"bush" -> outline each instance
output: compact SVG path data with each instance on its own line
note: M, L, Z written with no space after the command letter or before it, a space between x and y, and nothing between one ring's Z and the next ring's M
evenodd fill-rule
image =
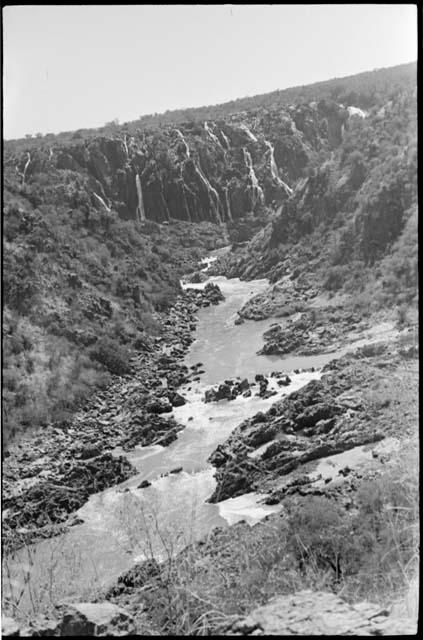
M130 508L131 517L124 521L132 533L134 546L139 544L139 532L144 527L148 542L144 542L143 551L149 561L122 577L118 590L110 593L109 597L141 588L145 616L141 622L141 629L169 635L208 635L220 632L218 627L233 615L240 615L278 595L288 594L302 589L333 590L352 603L366 599L387 607L403 596L414 579L418 550L418 487L415 458L409 452L402 463L394 464L382 475L364 483L356 495L355 508L349 511L328 496L315 496L284 501L285 512L251 528L241 523L231 529L212 532L207 540L189 546L181 553L177 553L179 534L160 531L157 521L146 529L146 515L141 507L143 527L134 519L135 508ZM166 550L167 560L152 572L147 570L154 559L153 551L158 536Z
M333 266L328 270L328 274L323 284L324 289L331 291L335 291L340 289L343 285L345 281L345 268L338 266Z
M119 375L124 375L130 372L130 368L129 362L130 354L129 350L124 347L115 340L110 338L100 338L92 348L89 353L91 358L104 366L112 373Z

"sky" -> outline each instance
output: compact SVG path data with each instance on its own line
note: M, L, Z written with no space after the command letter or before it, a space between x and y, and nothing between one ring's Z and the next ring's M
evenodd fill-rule
M323 5L67 5L63 6L33 5L10 6L3 8L4 100L4 139L10 139L40 132L44 134L100 126L117 118L122 122L134 120L141 115L172 109L216 104L238 98L413 61L417 59L417 8L414 4Z

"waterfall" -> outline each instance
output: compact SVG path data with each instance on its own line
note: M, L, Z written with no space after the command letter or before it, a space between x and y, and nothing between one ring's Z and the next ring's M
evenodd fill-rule
M241 129L244 130L252 141L257 142L257 138L256 137L249 129L246 125L242 123L240 126Z
M278 185L284 188L290 196L293 192L291 188L279 177L278 170L274 156L274 146L268 141L264 141L269 150L270 162L271 174L273 178L277 181Z
M253 198L253 206L254 208L258 200L264 204L264 196L263 191L258 182L258 180L254 171L251 155L245 147L243 148L244 160L246 165L249 171L249 176L251 183Z
M125 135L123 139L123 143L125 150L127 158L129 158L129 154L128 149L126 135Z
M22 185L24 185L26 174L26 172L28 168L31 161L31 157L29 152L27 152L27 157L28 155L27 161L25 165L22 177Z
M198 167L194 162L194 166L196 171L208 192L210 201L212 205L212 209L214 210L216 219L219 223L223 223L220 215L219 208L220 199L218 194L216 190L212 186L208 180L199 166Z
M140 178L138 174L136 174L135 180L138 199L137 214L138 212L139 220L143 223L146 219L144 208L142 191Z
M233 219L230 206L229 193L228 187L226 186L224 190L225 194L225 200L227 212L227 218L231 221L233 221Z
M106 204L102 197L100 197L97 193L93 192L93 194L104 208L105 208L107 212L110 212L111 210Z
M361 109L357 107L352 106L348 106L347 109L348 115L350 118L354 116L357 116L363 119L366 118L366 113Z
M223 131L220 131L221 134L223 139L224 139L226 146L228 150L231 148L230 142L228 138Z
M190 152L188 144L187 144L183 135L181 131L177 129L175 129L176 132L181 139L185 146L185 152L188 159L190 156Z
M204 123L204 128L205 130L213 141L221 147L223 147L222 146L217 136L213 133L208 125L207 121L206 120Z

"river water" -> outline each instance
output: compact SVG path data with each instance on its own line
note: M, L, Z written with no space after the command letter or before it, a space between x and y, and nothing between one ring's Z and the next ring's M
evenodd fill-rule
M185 405L174 409L172 415L186 427L170 446L137 447L126 456L138 470L138 474L122 484L92 496L77 514L84 522L73 527L64 535L38 543L20 551L8 565L10 576L4 583L3 589L19 589L26 574L29 587L20 604L21 608L32 608L31 599L36 603L58 602L64 598L88 599L136 562L148 558L163 559L195 540L210 533L214 527L225 527L243 519L252 525L280 507L264 505L262 495L252 493L215 504L205 502L215 489L214 468L206 461L218 444L224 441L238 424L259 411L265 411L278 399L321 376L319 371L293 374L292 369L321 367L338 354L302 357L257 356L256 352L263 346L262 334L275 320L247 321L240 325L234 325L237 312L250 297L265 290L268 285L266 279L247 282L219 277L209 278L219 285L226 299L218 305L201 309L194 341L186 357L187 367L202 362L205 370L200 381L179 389L188 401ZM255 395L259 389L254 388L251 398L239 397L235 400L203 403L204 390L231 377L248 378L251 383L258 372L267 375L274 370L289 372L292 381L289 387L278 387L271 377L269 387L277 390L277 395L265 400ZM151 486L142 489L138 486L144 480L151 481ZM187 286L201 288L207 283L201 283ZM181 466L183 471L168 473Z

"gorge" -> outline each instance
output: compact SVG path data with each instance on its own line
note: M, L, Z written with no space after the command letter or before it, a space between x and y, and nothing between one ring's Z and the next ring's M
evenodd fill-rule
M139 123L5 143L4 166L4 342L3 609L19 623L20 635L38 635L42 627L64 635L62 602L116 605L128 613L137 633L196 634L201 623L208 634L236 626L233 615L247 614L273 597L308 589L341 592L353 607L367 599L394 612L413 580L416 559L417 331L417 183L415 64L304 87L297 102L271 95L267 103L246 109L184 121ZM385 590L371 574L379 564L396 588ZM404 530L412 532L394 549L388 544Z

